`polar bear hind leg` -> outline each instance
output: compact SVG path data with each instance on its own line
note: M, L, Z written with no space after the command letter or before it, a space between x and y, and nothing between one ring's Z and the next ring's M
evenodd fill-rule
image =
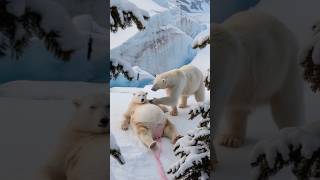
M139 138L145 145L151 149L153 149L156 145L156 141L153 140L151 131L146 127L143 125L139 123L138 124L137 122L136 127L137 134Z
M232 109L233 110L226 111L226 116L225 121L226 123L224 128L220 135L218 137L218 142L219 144L224 146L236 148L241 146L244 142L246 134L247 121L248 113L249 115L249 110Z
M299 71L292 69L288 75L288 79L284 85L271 99L271 108L273 119L277 126L281 129L287 127L297 126L301 125L301 124L304 119L305 112L304 105L304 98L303 94L302 83L299 78Z
M197 102L203 102L205 98L205 87L203 81L200 85L199 89L194 93L195 98Z
M164 129L164 133L163 136L168 137L171 141L174 145L176 141L181 137L183 136L179 135L179 134L173 124L167 119L166 122Z

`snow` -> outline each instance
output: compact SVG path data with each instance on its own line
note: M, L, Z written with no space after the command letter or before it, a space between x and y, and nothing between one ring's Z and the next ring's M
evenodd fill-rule
M114 177L118 180L125 180L129 179L136 180L148 180L152 179L156 180L160 178L157 171L156 161L151 151L142 144L131 128L127 131L122 131L120 127L123 113L126 111L126 107L129 103L132 97L132 93L141 90L148 92L148 99L151 99L155 97L163 97L166 93L162 90L155 92L151 91L151 86L149 85L142 88L135 88L115 87L110 89L110 102L111 106L110 113L110 129L119 145L122 154L125 159L126 164L121 167L115 159L110 159L110 166ZM170 121L175 125L178 131L183 135L185 135L187 131L196 127L202 117L198 117L193 120L188 120L189 107L188 109L179 109L179 116L175 117L169 116ZM174 155L173 146L168 138L162 138L162 145L161 161L164 165L164 169L168 170L171 165L177 161L177 159ZM191 106L196 106L197 104L192 96L190 99ZM209 96L207 93L207 99Z

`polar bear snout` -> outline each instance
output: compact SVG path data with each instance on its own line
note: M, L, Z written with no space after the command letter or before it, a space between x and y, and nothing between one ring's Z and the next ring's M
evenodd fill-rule
M157 91L158 89L155 85L150 89L153 91Z
M100 120L100 124L98 126L102 128L106 128L108 126L109 122L109 118L105 117L104 117Z

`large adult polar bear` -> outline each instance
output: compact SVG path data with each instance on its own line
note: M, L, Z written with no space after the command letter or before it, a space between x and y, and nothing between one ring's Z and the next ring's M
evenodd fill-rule
M62 132L60 141L52 155L42 169L40 175L42 180L99 180L108 179L109 175L107 171L108 158L107 153L107 148L109 140L109 114L107 105L108 103L107 95L98 93L100 94L91 95L74 100L73 103L75 107L75 111L70 122Z
M299 49L297 41L293 34L287 27L271 16L255 10L248 10L234 15L221 24L214 24L213 27L213 60L212 66L214 69L214 104L213 113L215 117L215 123L219 123L224 116L225 127L218 134L218 142L223 145L233 147L237 147L243 144L245 138L248 115L259 105L270 103L273 117L273 119L278 127L281 128L299 125L304 116L302 84L297 55Z
M177 107L178 101L180 97L179 108L183 108L187 107L187 100L190 95L194 95L197 102L201 102L204 101L205 95L205 91L204 80L202 72L196 67L192 65L185 65L178 69L174 69L170 71L157 75L154 81L152 89L153 91L157 91L159 89L166 89L167 97L153 99L151 102L155 104L160 104L167 105L172 107L171 115L175 116L178 114Z

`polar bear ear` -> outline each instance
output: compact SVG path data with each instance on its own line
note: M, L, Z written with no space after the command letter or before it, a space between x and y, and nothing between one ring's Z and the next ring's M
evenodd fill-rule
M81 105L81 101L78 99L74 99L73 101L72 99L72 103L73 103L75 107L80 107Z
M145 92L145 95L149 94L147 93L149 92Z

